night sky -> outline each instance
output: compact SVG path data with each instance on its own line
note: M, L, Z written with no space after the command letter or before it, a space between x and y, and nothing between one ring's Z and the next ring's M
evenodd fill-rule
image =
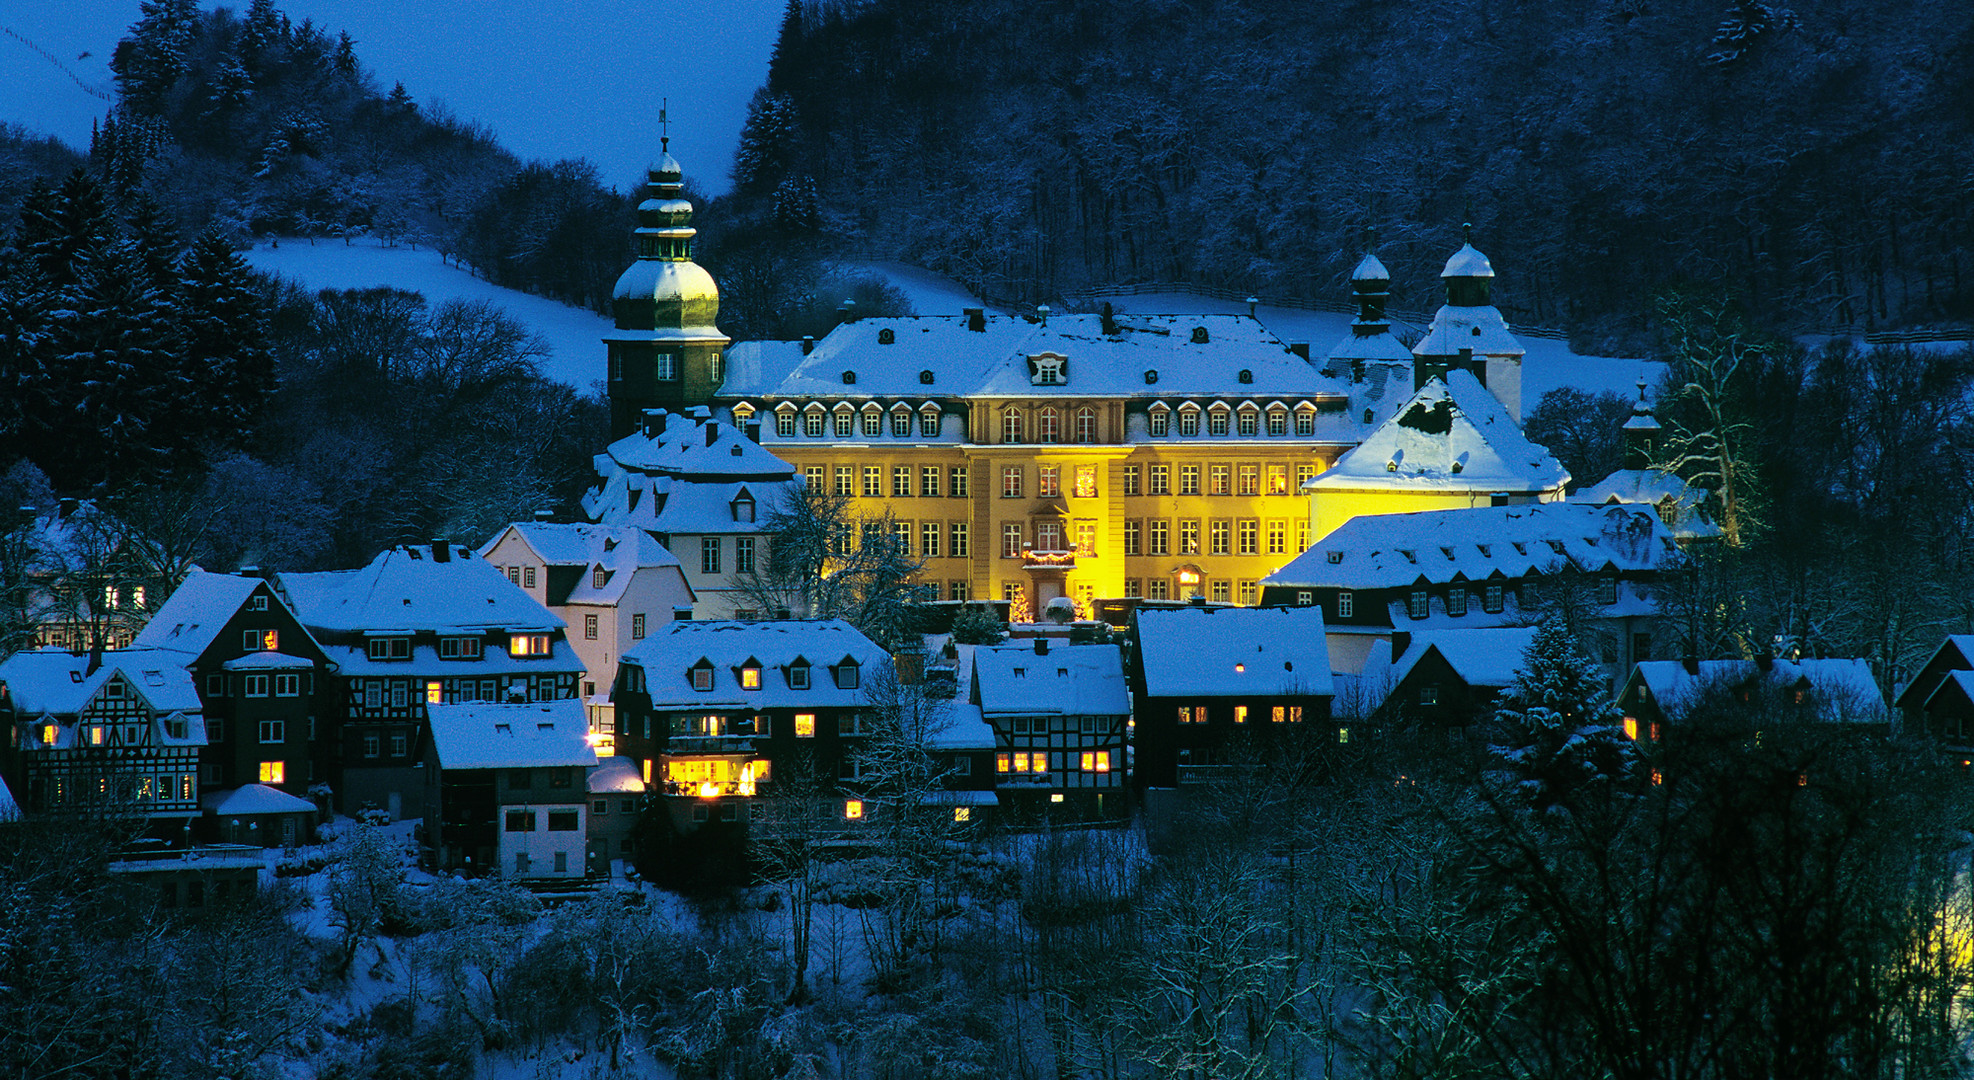
M505 147L524 159L585 157L597 163L604 183L626 190L641 180L643 166L658 152L658 101L669 97L674 151L694 183L710 194L723 193L747 101L762 81L786 0L280 0L277 6L295 20L312 19L332 33L348 30L367 73L385 89L399 80L420 104L444 103L457 116L489 125ZM137 0L8 0L0 9L0 120L86 147L91 122L105 113L112 82L107 61L116 40L139 16ZM60 60L75 79L27 42ZM105 96L91 95L76 79Z

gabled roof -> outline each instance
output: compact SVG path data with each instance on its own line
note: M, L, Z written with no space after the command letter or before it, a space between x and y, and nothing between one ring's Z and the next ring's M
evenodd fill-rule
M1468 686L1499 688L1514 684L1524 661L1524 655L1535 634L1534 627L1493 627L1434 631L1414 634L1405 652L1393 662L1393 682L1401 681L1430 653L1437 653Z
M657 410L656 423L650 424L652 434L646 435L644 427L609 445L604 456L622 468L640 472L707 481L731 479L775 480L792 477L793 467L745 436L732 423Z
M1138 608L1133 617L1148 697L1332 695L1333 685L1321 607L1287 608L1190 607L1167 609Z
M1303 485L1305 490L1401 489L1405 490L1538 493L1557 491L1569 480L1569 474L1546 449L1528 439L1501 403L1466 370L1454 370L1444 379L1432 379L1355 447L1342 455L1335 466Z
M1425 335L1412 349L1413 356L1422 358L1459 356L1463 350L1471 350L1474 356L1495 356L1522 357L1526 351L1511 333L1498 309L1492 306L1458 306L1449 304L1438 308ZM1492 276L1488 275L1456 275L1461 276Z
M362 569L279 575L278 583L302 623L317 633L352 633L393 628L407 633L434 632L476 633L487 629L546 630L563 628L564 622L466 547L449 546L444 561L435 560L432 547L408 545L387 550Z
M1358 589L1397 588L1421 582L1443 584L1459 578L1477 582L1496 577L1511 579L1552 572L1569 565L1589 574L1609 570L1636 572L1662 569L1679 556L1674 538L1651 509L1635 506L1593 506L1570 503L1545 503L1353 517L1264 581L1267 586Z
M835 619L760 621L674 621L624 653L620 662L642 667L653 709L702 707L745 708L848 707L867 703L862 685L891 660L888 654L846 621ZM862 671L859 689L838 689L831 670L847 658L855 659ZM751 658L762 664L761 689L743 691L736 671ZM712 666L713 682L709 691L693 690L688 672L704 658ZM810 666L809 688L792 689L785 670L799 661Z
M926 397L1138 397L1210 394L1343 396L1348 389L1293 354L1255 319L1238 315L1116 315L1114 333L1106 335L1099 315L1054 315L1046 322L996 314L985 316L982 331L969 330L967 316L869 318L839 325L806 356L782 346L736 345L722 396L755 398ZM1051 385L1034 385L1028 357L1057 354L1067 358L1067 381ZM1195 329L1205 329L1207 341L1195 342ZM884 330L891 330L892 344L879 342ZM1155 385L1146 381L1147 370L1159 373ZM1241 370L1249 371L1251 384L1238 381ZM845 383L844 372L854 372L855 383ZM929 384L920 378L928 370L934 376Z
M1704 506L1707 493L1673 474L1657 469L1618 470L1596 484L1582 489L1568 497L1569 502L1596 505L1623 503L1657 506L1670 498L1677 514L1673 534L1682 539L1714 538L1721 535L1720 528L1706 515Z
M514 534L548 566L576 569L580 572L567 596L559 602L565 604L616 604L638 569L680 568L679 560L645 530L627 525L576 523L514 522L478 550L483 559L509 535ZM599 566L607 572L603 588L595 587L593 570Z
M1693 673L1681 661L1649 661L1637 663L1623 691L1628 694L1632 685L1642 682L1659 711L1670 721L1682 719L1705 692L1714 687L1732 688L1752 683L1779 689L1794 687L1805 680L1816 696L1817 720L1842 723L1884 723L1888 718L1887 704L1866 662L1861 659L1811 659L1792 661L1776 659L1765 670L1754 660L1713 660L1697 662Z
M315 812L318 808L309 801L262 784L255 783L245 785L233 790L204 791L201 795L201 805L205 810L221 816L233 815L238 816L283 813Z
M187 662L201 655L208 649L227 623L265 583L260 578L209 572L195 569L179 586L132 642L139 648L163 648L185 653ZM271 605L281 602L270 587L268 591Z
M1974 635L1963 634L1947 636L1921 667L1921 671L1932 668L1942 662L1950 669L1961 669L1974 667ZM1918 684L1914 682L1907 685L1897 696L1895 703L1901 707L1924 703L1910 700ZM1929 696L1933 688L1928 689Z
M1039 655L1030 644L974 648L972 688L986 717L1045 715L1125 715L1132 710L1120 652L1115 645L1061 646Z
M590 794L642 794L647 788L640 774L637 760L619 756L600 757L598 767L589 774L586 787Z
M430 704L427 708L434 748L443 769L464 769L596 766L599 760L587 740L588 724L582 703L574 698L523 704L474 703ZM582 795L572 790L569 801L581 800Z
M111 650L101 653L101 665L91 673L89 655L49 649L20 652L0 663L0 681L5 683L17 710L23 715L73 716L81 712L113 676L121 673L126 683L159 713L200 714L202 707L183 655L173 650L147 649Z

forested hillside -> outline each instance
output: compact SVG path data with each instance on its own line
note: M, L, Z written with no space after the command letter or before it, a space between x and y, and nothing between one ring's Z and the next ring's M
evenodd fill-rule
M1759 322L1797 327L1907 325L1968 318L1974 295L1974 6L1955 0L1807 0L1790 10L1751 0L1446 0L1440 4L1257 0L792 0L767 85L755 102L735 171L738 195L724 215L768 235L834 234L860 252L921 263L993 294L1032 301L1092 283L1178 279L1288 295L1336 296L1367 227L1376 227L1404 306L1430 303L1435 277L1467 216L1503 278L1498 296L1513 321L1569 325L1594 344L1625 340L1667 284L1689 280L1742 295Z

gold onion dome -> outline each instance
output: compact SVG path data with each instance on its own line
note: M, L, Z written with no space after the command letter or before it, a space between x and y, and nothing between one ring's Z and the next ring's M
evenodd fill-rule
M637 227L634 231L637 260L620 276L613 293L613 306L619 329L713 329L718 315L719 291L711 275L691 260L696 229L692 227L693 206L683 195L683 170L668 151L648 167L644 196L636 208Z

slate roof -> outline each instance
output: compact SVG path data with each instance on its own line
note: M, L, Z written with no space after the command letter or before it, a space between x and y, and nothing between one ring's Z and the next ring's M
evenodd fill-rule
M1121 654L1115 646L1086 645L1054 647L1046 654L1037 654L1032 645L1004 645L973 650L973 690L986 717L1049 715L1125 715L1132 710L1124 675Z
M675 621L625 652L620 662L642 667L653 709L712 707L755 709L813 707L854 707L867 703L862 685L891 662L888 654L845 620L833 619L760 621ZM839 689L831 670L847 657L854 658L861 668L859 689ZM703 658L713 665L713 689L701 692L692 688L689 671ZM763 666L762 685L759 690L742 690L737 671L751 659ZM808 689L790 688L786 670L800 658L811 666Z
M1139 608L1134 615L1140 660L1145 674L1145 693L1152 697L1332 695L1333 689L1322 608L1313 606L1288 608L1191 607L1167 609Z
M587 741L588 727L583 705L575 699L519 704L476 702L427 705L434 748L443 769L464 769L596 766L599 760ZM581 796L572 792L568 800L577 801Z
M382 631L476 633L487 629L550 630L563 628L565 623L468 548L451 545L446 562L435 561L430 546L408 545L387 550L361 569L279 575L278 583L301 622L315 632L354 633Z
M1355 447L1341 455L1333 467L1304 484L1307 491L1404 489L1409 491L1544 492L1559 490L1570 476L1546 449L1528 439L1502 404L1468 372L1455 369L1444 379L1432 379Z
M1626 505L1595 506L1573 503L1535 503L1384 515L1368 515L1352 518L1263 581L1268 586L1358 589L1399 588L1423 581L1434 584L1501 577L1510 579L1551 572L1564 563L1585 572L1658 570L1679 556L1673 537L1651 509Z

